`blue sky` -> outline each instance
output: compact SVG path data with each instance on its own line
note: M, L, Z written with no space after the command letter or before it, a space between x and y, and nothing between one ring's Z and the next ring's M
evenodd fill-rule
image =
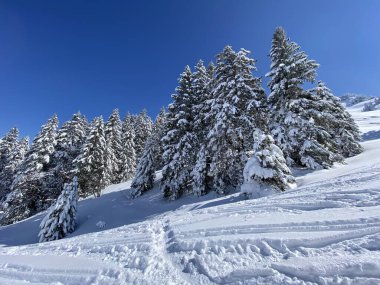
M63 0L2 0L0 4L0 136L12 127L17 126L23 135L34 136L45 121L55 112L62 123L78 110L91 119L95 116L102 115L107 118L112 110L118 107L123 115L128 111L135 113L146 107L151 116L155 116L161 106L166 106L171 100L170 95L176 87L178 77L185 65L194 66L199 58L208 63L226 45L232 45L234 49L245 48L252 51L252 57L257 60L257 76L262 76L269 70L269 52L272 34L276 26L283 26L291 39L299 43L309 56L319 62L318 78L324 81L338 95L348 92L376 95L380 95L380 1L326 0L311 1L291 0L286 1L194 0L129 1Z

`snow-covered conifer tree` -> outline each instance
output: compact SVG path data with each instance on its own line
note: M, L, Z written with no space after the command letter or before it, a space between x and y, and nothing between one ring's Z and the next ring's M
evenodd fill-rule
M153 186L155 175L154 161L155 155L155 150L157 146L156 144L157 142L151 137L147 141L142 155L137 166L135 176L131 184L131 188L133 188L131 195L132 199L142 195L145 192L153 188Z
M192 93L192 84L193 76L189 66L186 66L185 70L181 75L179 81L179 85L176 89L176 93L172 95L174 102L168 106L168 110L166 128L166 134L162 139L164 153L163 158L164 166L162 171L163 177L161 181L161 189L165 197L172 200L179 198L190 185L191 181L191 173L194 163L196 152L194 155L193 146L196 139L192 129L193 119L192 111L194 96Z
M4 213L1 222L3 224L10 224L28 217L38 212L47 208L51 204L52 200L51 193L44 183L44 177L51 161L51 157L54 151L56 143L56 132L58 125L58 119L55 114L46 124L42 126L41 130L34 140L23 161L16 170L16 174L11 186L11 193L9 193L3 205Z
M0 173L0 201L2 201L11 190L11 186L16 174L16 171L21 163L24 161L25 155L29 148L29 139L30 138L26 137L21 139L9 154L6 164L4 168Z
M211 62L207 70L200 59L195 67L195 71L193 74L193 80L192 89L194 96L194 103L192 111L194 115L193 129L197 139L194 143L195 146L193 151L197 152L194 169L192 171L192 185L193 193L198 196L206 194L209 190L209 179L208 175L209 171L210 161L208 154L207 148L205 147L207 134L208 134L212 127L211 123L212 119L211 114L211 104L209 103L212 87L211 83L213 79L215 68Z
M135 140L134 142L135 146L136 158L139 159L142 154L143 151L145 146L145 143L150 136L152 132L152 121L148 115L147 116L147 111L144 109L140 114L136 116L131 118L134 124Z
M74 177L73 182L65 184L63 190L57 200L49 209L47 214L40 224L39 242L45 242L64 238L67 234L71 233L75 230L76 222L77 211L78 193L78 182L76 177Z
M56 199L61 192L64 184L72 180L74 176L76 167L75 160L79 155L86 138L89 126L86 118L78 111L70 120L64 123L58 131L56 140L57 142L52 158L51 166L48 172L45 176L46 183L53 193L53 199Z
M135 134L130 115L127 115L123 123L122 130L122 145L121 162L122 160L121 169L121 181L126 181L132 178L135 172L136 166L136 157L134 139L135 141Z
M0 201L2 201L8 193L10 189L9 188L11 183L13 179L14 171L10 172L7 170L10 170L8 166L12 163L12 155L18 148L19 144L18 140L19 132L17 128L12 128L0 141Z
M155 154L154 161L154 167L156 171L162 169L163 165L163 161L162 157L163 153L163 149L161 141L165 134L166 122L166 118L167 114L165 109L163 106L160 110L160 111L155 120L153 127L153 131L151 136L154 141L155 147L154 156Z
M330 134L320 126L317 125L313 117L317 108L318 103L316 98L308 91L303 89L304 82L313 82L315 78L318 65L315 61L308 59L307 55L301 51L298 45L287 38L285 32L282 28L277 28L274 34L270 54L272 62L270 72L266 75L271 78L268 85L271 92L268 100L271 112L269 121L271 133L276 143L282 150L288 165L298 165L307 167L313 169L325 168L331 166L334 161L340 161L339 155L334 152L333 141Z
M87 138L82 148L81 153L76 162L78 167L76 173L81 190L80 193L81 196L87 196L92 193L96 197L100 197L101 191L109 182L107 175L107 145L105 139L104 125L102 117L93 118Z
M244 183L241 188L241 191L251 196L256 197L265 196L266 193L259 193L262 192L269 192L273 189L278 192L283 191L295 185L295 180L286 164L286 162L282 152L279 147L275 145L272 137L266 134L259 129L256 129L253 136L254 145L253 148L253 155L247 162L244 168L243 174L244 178Z
M164 130L166 118L166 113L164 108L162 108L155 121L152 134L147 141L142 155L138 163L135 176L130 187L134 188L131 196L134 198L140 196L145 192L153 188L153 184L155 177L155 171L161 168L163 150L161 144L161 140L164 134Z
M350 157L361 153L363 149L359 142L360 140L360 130L350 114L341 103L339 98L333 95L332 91L321 81L319 81L317 87L313 88L311 91L314 95L316 97L318 109L314 116L315 124L322 126L331 136L339 153L345 157Z
M230 187L237 187L243 180L242 173L247 157L246 153L251 147L251 141L253 129L259 124L258 118L265 118L265 112L261 109L262 105L265 100L265 95L261 84L261 80L252 75L252 70L255 70L255 61L248 57L249 52L243 49L236 53L229 45L217 56L217 64L215 70L215 77L212 83L213 87L210 100L211 108L210 114L212 127L207 136L209 156L210 156L210 174L213 178L212 185L216 192L220 194L226 193Z
M121 182L122 178L123 158L122 159L123 154L122 137L122 122L121 122L118 109L114 109L105 127L105 136L107 144L107 148L109 159L109 165L107 166L107 170L109 173L110 178L110 182L115 184Z

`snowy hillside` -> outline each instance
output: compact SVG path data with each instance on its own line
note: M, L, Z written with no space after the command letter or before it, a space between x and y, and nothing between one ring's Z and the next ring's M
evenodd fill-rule
M238 192L221 198L212 193L201 198L187 197L171 202L162 199L158 187L135 200L128 200L129 182L108 187L98 199L89 198L79 202L79 226L73 234L63 240L38 244L38 226L44 214L38 215L10 226L0 228L0 284L380 284L380 111L361 112L364 102L349 107L363 134L365 152L347 160L345 165L336 165L333 169L298 173L297 178L298 188L281 194L254 200L245 200Z

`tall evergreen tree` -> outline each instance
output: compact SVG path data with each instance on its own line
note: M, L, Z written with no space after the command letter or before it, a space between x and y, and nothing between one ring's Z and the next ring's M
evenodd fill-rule
M51 166L48 172L45 176L46 183L50 189L54 192L54 200L61 193L64 183L67 183L74 178L76 166L75 162L81 151L81 149L86 139L89 126L86 118L78 111L70 120L64 123L58 131L56 140L57 142L52 158Z
M90 128L89 134L84 144L80 155L77 160L78 169L76 171L81 191L80 192L80 196L87 196L92 193L95 197L99 197L103 188L109 183L109 178L107 172L107 145L105 139L104 125L102 117L93 118Z
M144 109L138 116L134 117L131 118L134 124L135 138L135 150L137 159L139 159L142 154L143 151L145 146L145 143L150 136L152 132L152 121L148 115L147 116L147 111Z
M16 174L18 168L25 159L25 155L29 149L29 137L23 137L20 142L17 142L17 146L10 152L8 157L7 162L2 172L0 172L0 189L1 187L0 196L0 201L5 200L6 196L11 190L11 186Z
M191 182L191 172L194 162L193 144L196 139L192 129L193 119L192 111L194 96L192 93L192 85L193 75L188 65L187 65L179 80L179 85L176 89L176 93L172 95L174 102L169 105L166 126L167 133L162 140L164 153L163 156L164 166L162 172L163 176L161 182L161 188L166 198L173 200L179 198L189 186Z
M12 160L12 155L18 148L19 144L18 140L19 132L17 128L12 128L0 141L0 201L2 201L8 193L10 189L9 189L13 179L14 171L9 174L9 165L14 162Z
M361 153L363 149L359 142L360 140L360 130L350 114L341 103L339 98L333 95L332 91L321 81L319 81L317 87L313 88L311 91L317 99L317 111L313 117L315 122L329 132L340 154L345 157L350 157Z
M262 110L262 105L265 100L264 90L261 86L261 80L252 75L252 70L255 70L255 61L248 57L249 52L243 49L236 53L229 45L217 56L217 64L215 70L215 76L210 100L211 108L210 114L212 127L207 137L208 143L208 149L210 157L210 174L213 178L213 187L217 193L222 194L227 192L230 187L236 187L242 183L242 171L247 158L246 152L251 148L251 140L253 129L262 122L260 118L265 118L265 114Z
M166 113L164 108L162 108L155 121L152 134L146 143L143 153L138 163L135 176L132 182L131 187L134 189L131 196L134 198L140 196L145 192L153 188L153 184L155 177L155 171L161 169L162 159L163 150L161 144L161 140L164 134L164 130L166 118Z
M122 122L121 122L118 109L114 109L105 127L105 136L107 144L107 148L109 159L109 163L110 163L107 167L107 171L109 171L110 177L110 183L117 183L121 182L122 178L123 158L122 159L123 154L122 129Z
M314 169L330 167L334 161L338 161L340 158L334 151L334 144L330 134L320 126L316 125L313 116L317 107L318 103L315 97L309 92L303 89L304 82L313 82L315 78L318 65L315 61L308 59L307 55L301 51L298 45L287 38L285 32L282 28L277 28L274 34L270 54L272 62L270 72L266 75L271 78L268 85L271 92L269 97L270 111L270 123L271 133L276 143L282 150L287 161L288 165L299 165Z
M151 136L154 141L155 147L154 156L155 154L154 161L154 168L156 171L162 169L163 165L163 149L161 141L165 134L166 120L167 113L164 107L163 106L160 110L160 111L155 120L153 127L153 131Z
M121 172L121 181L126 181L132 178L134 174L136 166L136 160L135 143L134 145L135 138L135 134L131 118L132 117L128 114L125 119L123 123L122 130L122 153L121 157L122 161Z
M204 144L208 134L212 127L211 123L212 119L211 112L211 104L209 104L210 96L213 87L212 85L215 69L214 65L211 62L207 69L204 67L202 59L197 63L193 77L194 77L192 86L192 90L194 94L194 103L193 108L194 120L193 127L197 139L194 143L196 144L194 151L197 151L194 169L192 171L192 185L193 193L198 196L206 194L209 190L210 186L209 167L210 169L210 156L208 155L208 151Z
M11 193L9 193L4 203L4 214L1 221L2 224L10 224L28 217L38 212L47 208L51 203L54 198L52 198L50 189L48 189L44 183L44 177L51 161L51 157L54 151L56 143L56 132L58 125L58 119L55 114L46 124L42 126L41 130L33 141L31 146L25 156L25 160L21 163L17 169L16 174L11 186Z

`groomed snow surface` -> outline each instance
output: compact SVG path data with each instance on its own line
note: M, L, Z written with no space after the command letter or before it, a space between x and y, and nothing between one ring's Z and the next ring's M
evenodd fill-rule
M158 180L155 189L135 200L128 200L129 182L106 188L102 197L95 199L89 198L79 202L79 224L77 230L66 239L38 244L37 236L43 213L16 224L0 228L0 284L259 284L380 284L380 111L361 112L363 102L350 108L363 133L365 152L348 160L346 165L338 165L329 170L296 173L298 188L284 193L247 201L239 192L223 197L216 197L214 192L202 198L188 197L172 202L163 200L158 189Z

